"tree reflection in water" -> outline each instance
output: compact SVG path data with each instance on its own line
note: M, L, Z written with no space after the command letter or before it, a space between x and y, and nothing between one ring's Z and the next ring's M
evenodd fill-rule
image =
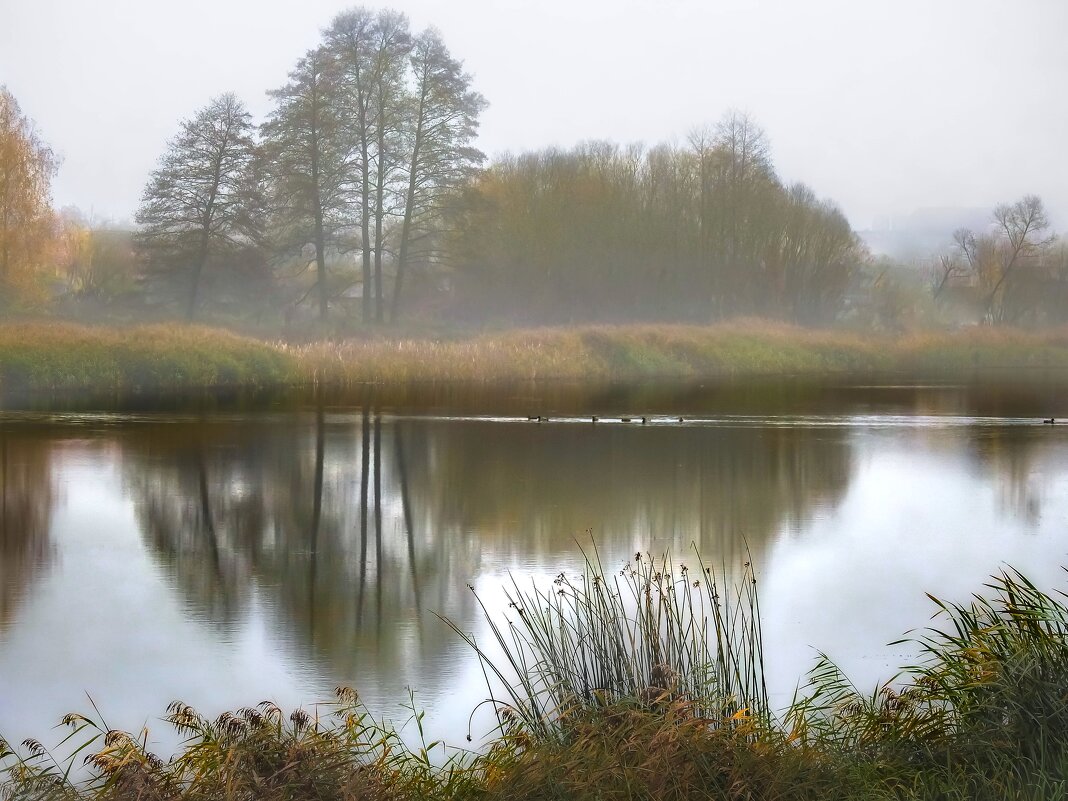
M0 423L0 631L10 623L32 586L46 570L52 559L51 524L56 491L52 468L51 441L25 429L12 433L4 423Z
M255 590L280 617L284 628L334 678L365 685L367 676L418 676L422 689L433 690L434 665L461 646L430 612L445 613L468 628L476 627L476 609L466 585L482 573L538 565L554 571L576 562L575 539L591 528L606 558L621 558L635 547L668 548L683 558L694 540L709 558L741 563L746 545L758 554L782 526L800 522L818 505L834 503L844 491L851 468L846 436L827 437L810 429L654 426L636 427L385 418L367 406L358 414L332 413L320 406L307 416L276 420L203 421L140 432L126 444L128 484L136 497L144 538L194 609L223 625L233 620Z
M471 620L474 609L465 585L478 570L478 548L468 542L440 543L433 553L428 542L417 541L406 499L405 453L395 428L369 410L358 416L332 416L319 406L309 421L224 424L209 422L167 428L162 437L141 432L125 446L128 485L136 497L144 539L194 609L221 624L229 623L256 590L281 619L283 629L332 676L364 686L367 676L433 675L430 665L459 644L427 610L447 609Z

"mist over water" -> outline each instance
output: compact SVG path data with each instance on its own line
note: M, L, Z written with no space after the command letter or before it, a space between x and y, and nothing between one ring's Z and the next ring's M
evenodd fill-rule
M3 502L0 524L0 731L48 740L61 714L98 704L109 725L136 729L147 721L157 742L173 747L175 737L156 719L176 697L211 713L270 698L289 706L328 698L335 684L354 685L373 710L402 719L406 686L415 690L434 734L460 743L472 708L487 695L472 654L434 614L443 614L477 635L487 633L469 584L498 612L507 576L543 581L580 567L579 546L594 540L606 569L620 566L640 549L693 561L693 546L714 565L737 566L751 555L758 568L771 693L782 707L819 648L840 661L862 687L889 676L909 651L884 645L907 630L924 626L933 610L923 592L964 599L1000 564L1015 564L1041 585L1060 586L1060 565L1068 561L1068 433L1038 421L1058 387L875 387L774 382L732 388L662 387L637 397L626 390L559 388L544 401L549 422L530 422L518 411L531 403L521 388L495 399L446 395L420 404L431 411L355 397L190 413L135 411L102 415L67 412L7 412L0 433Z

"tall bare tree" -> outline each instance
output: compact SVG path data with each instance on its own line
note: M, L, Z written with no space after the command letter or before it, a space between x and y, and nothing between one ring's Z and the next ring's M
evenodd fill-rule
M996 207L993 213L996 235L1001 239L999 273L987 297L987 313L991 320L1002 323L1006 318L1005 293L1011 281L1018 273L1034 263L1034 259L1054 241L1049 232L1050 224L1041 199L1034 195L1028 195L1011 204L1002 204Z
M214 99L190 119L182 122L179 133L169 144L147 184L136 219L141 226L137 239L139 249L157 272L169 275L185 275L187 284L185 306L187 320L195 317L205 267L211 259L233 253L258 239L262 230L250 168L255 154L250 115L236 95L226 93Z
M338 78L335 101L351 145L347 166L347 186L358 210L362 269L362 312L364 322L383 322L383 268L388 219L396 213L397 195L395 184L398 172L404 161L399 142L407 80L406 63L411 44L408 20L402 13L388 10L373 12L365 8L354 8L337 16L324 35L324 49L333 60Z
M484 155L470 144L477 130L478 116L486 104L483 97L471 89L471 77L463 71L462 64L451 56L437 31L428 30L416 37L412 45L410 62L414 80L407 106L404 146L407 157L402 219L390 316L394 323L398 318L406 270L413 257L429 258L436 227L440 224L444 202L449 193L457 191L471 176L472 170L484 161Z
M0 84L0 288L5 306L17 298L27 297L53 238L53 216L50 197L51 180L56 172L58 161L52 150L40 139L31 120L24 115L13 95Z
M1043 203L1038 196L1028 195L1013 203L999 205L993 210L990 231L978 234L966 228L954 230L952 248L939 256L940 265L936 270L935 299L946 284L955 279L968 279L977 289L977 310L986 322L995 324L1019 321L1024 316L1039 317L1043 314L1042 285L1052 280L1051 266L1045 258L1055 238L1049 231L1050 225Z
M411 48L411 39L407 17L399 12L384 10L379 15L376 31L375 73L376 80L375 99L376 146L375 151L375 201L374 268L375 322L384 323L384 300L383 261L385 249L384 235L387 216L393 213L396 205L391 196L398 170L405 161L400 146L400 130L403 123L407 58Z
M270 93L276 104L262 130L263 140L262 150L273 243L280 251L300 254L310 245L316 267L316 284L320 319L327 319L331 292L327 272L327 252L329 248L343 249L347 229L353 220L346 193L348 158L351 146L340 120L332 62L322 50L306 53L291 73L285 86Z

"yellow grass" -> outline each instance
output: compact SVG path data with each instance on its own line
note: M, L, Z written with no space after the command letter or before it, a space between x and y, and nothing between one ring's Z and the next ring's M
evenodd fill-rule
M398 337L292 344L246 338L221 329L176 324L128 327L98 327L53 323L0 324L0 391L34 393L61 390L154 390L279 385L413 384L423 382L494 382L560 380L599 382L659 379L701 380L729 376L888 374L916 377L997 369L1057 372L1068 369L1068 327L1036 332L997 328L975 328L954 332L916 332L896 338L838 330L815 330L759 320L740 320L708 326L646 324L525 329L485 334L458 340Z

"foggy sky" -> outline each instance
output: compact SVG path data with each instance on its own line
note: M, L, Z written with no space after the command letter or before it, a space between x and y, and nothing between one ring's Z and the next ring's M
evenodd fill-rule
M601 138L622 142L685 141L686 133L734 108L748 112L768 131L778 172L786 181L802 180L841 205L856 228L866 228L874 218L926 207L986 207L1030 193L1042 195L1058 227L1068 227L1068 2L1062 0L585 0L396 0L388 5L408 13L415 31L434 24L489 101L478 144L490 155ZM75 204L99 218L132 218L146 178L181 119L224 91L236 91L259 120L270 106L265 91L282 85L289 70L336 13L357 3L331 0L0 0L0 77L64 160L53 190L57 206Z

